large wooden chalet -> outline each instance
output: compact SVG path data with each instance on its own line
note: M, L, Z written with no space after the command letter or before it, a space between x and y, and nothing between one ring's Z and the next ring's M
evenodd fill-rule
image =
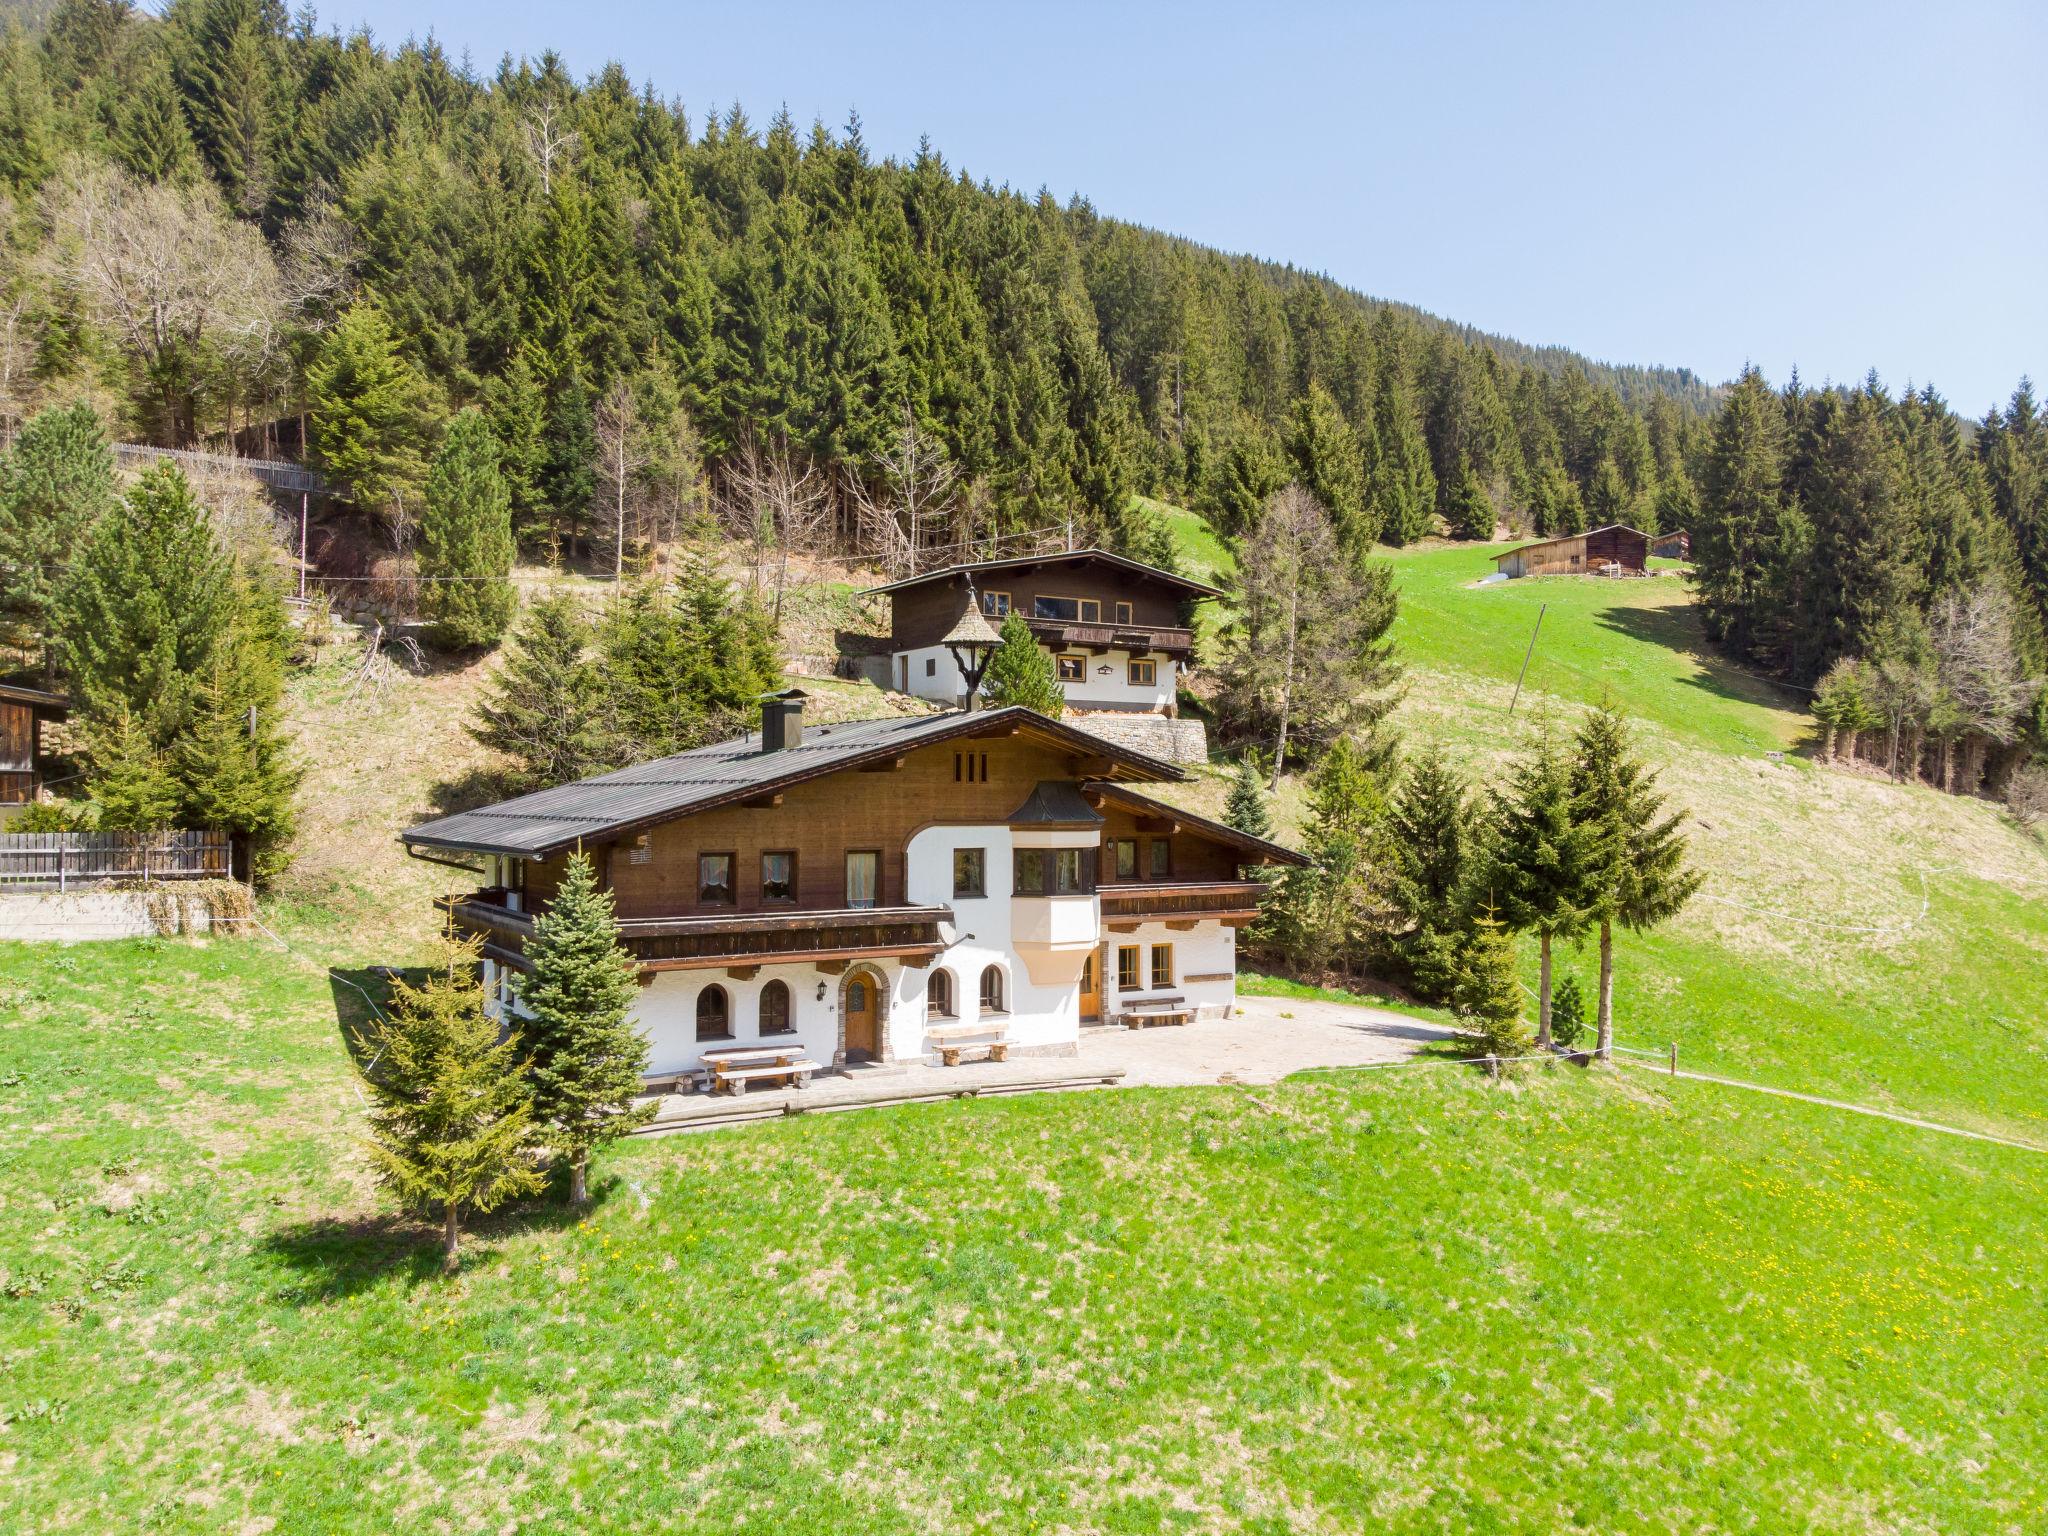
M1234 999L1236 929L1254 919L1264 885L1242 877L1243 865L1303 863L1299 854L1149 798L1134 786L1183 778L1181 770L1019 707L805 727L801 692L766 699L759 733L422 824L403 834L416 856L481 858L486 885L444 901L455 924L485 941L486 981L502 1007L512 1002L505 978L526 966L523 949L573 853L587 852L615 900L624 943L641 967L637 1022L649 1041L652 1076L695 1070L708 1050L765 1041L798 1044L818 1063L921 1059L933 1053L931 1033L979 1023L1018 1053L1067 1054L1083 1025L1164 1000L1192 1011L1227 1009Z
M1012 612L1021 615L1054 663L1070 712L1107 711L1176 716L1179 680L1189 663L1194 641L1187 614L1195 604L1221 596L1219 589L1103 550L1089 549L953 566L869 590L890 597L889 681L899 691L953 706L965 701L965 677L945 642L972 597L990 623L998 625Z

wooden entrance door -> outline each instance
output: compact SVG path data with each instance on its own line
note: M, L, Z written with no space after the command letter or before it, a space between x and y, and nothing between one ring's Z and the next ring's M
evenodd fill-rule
M845 1051L848 1060L879 1058L879 989L872 974L863 970L854 974L847 982L845 996Z
M1080 1020L1084 1023L1100 1022L1101 1014L1101 992L1099 958L1097 952L1092 952L1086 957L1080 983Z

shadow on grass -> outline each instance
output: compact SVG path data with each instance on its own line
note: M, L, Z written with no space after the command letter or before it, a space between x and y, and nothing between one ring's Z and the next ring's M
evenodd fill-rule
M1686 656L1697 663L1702 671L1681 681L1732 701L1767 707L1798 709L1802 707L1799 694L1766 677L1745 670L1715 652L1705 637L1693 612L1684 606L1633 607L1617 606L1598 611L1595 622L1621 635Z
M508 798L518 791L509 777L502 769L475 765L455 777L432 785L428 791L429 803L436 817L452 815Z
M282 1299L297 1305L317 1304L351 1297L385 1284L396 1283L408 1287L443 1277L439 1219L419 1214L396 1212L305 1220L280 1227L265 1236L259 1247L297 1277L282 1291ZM566 1203L567 1174L558 1171L541 1200L483 1215L470 1214L463 1223L463 1267L467 1269L490 1260L490 1248L510 1238L531 1233L558 1233L571 1229L599 1211L624 1183L616 1178L593 1177L590 1202L578 1208Z
M402 976L416 983L425 979L425 970L404 970L381 966L329 969L328 980L342 1041L358 1073L366 1071L374 1046L368 1043L378 1012L389 1013L393 977Z

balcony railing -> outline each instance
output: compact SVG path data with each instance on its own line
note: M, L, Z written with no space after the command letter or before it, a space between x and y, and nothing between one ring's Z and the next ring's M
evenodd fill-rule
M1153 921L1222 920L1238 925L1256 918L1267 885L1258 881L1229 881L1113 883L1098 886L1104 925Z
M937 925L952 920L950 908L935 906L693 916L627 918L619 922L621 943L647 971L892 957L920 966L946 947ZM489 890L443 898L440 903L458 925L485 938L487 953L510 964L523 964L523 947L535 929L532 915L507 909L502 891Z
M1193 632L1186 628L1067 621L1026 616L1026 621L1037 640L1055 646L1097 650L1122 649L1142 653L1150 651L1185 653L1192 649Z

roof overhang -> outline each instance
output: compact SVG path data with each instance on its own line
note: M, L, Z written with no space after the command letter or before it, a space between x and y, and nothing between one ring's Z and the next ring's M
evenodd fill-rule
M19 684L0 682L0 701L4 701L29 705L38 716L46 718L65 718L71 706L70 700L64 695Z
M1132 790L1122 784L1101 781L1085 784L1084 793L1143 813L1172 819L1208 838L1240 850L1252 860L1302 867L1312 862L1306 855L1277 843L1242 832L1226 824Z

